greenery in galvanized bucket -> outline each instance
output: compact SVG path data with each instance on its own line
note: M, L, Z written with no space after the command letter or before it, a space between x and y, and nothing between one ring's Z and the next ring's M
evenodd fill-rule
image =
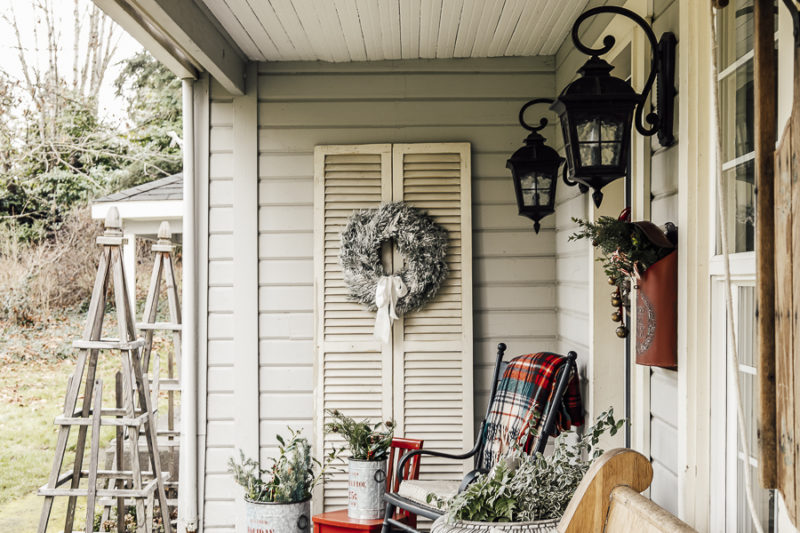
M235 481L245 489L245 498L251 501L262 503L295 503L309 499L314 487L324 479L332 465L339 457L341 449L334 449L321 461L311 456L311 447L307 439L300 435L301 431L288 428L290 433L288 440L279 435L275 436L280 446L278 458L273 458L271 466L265 469L261 468L259 462L252 458L247 458L240 449L240 459L229 458L229 471L233 474Z
M386 459L393 438L394 422L390 420L373 424L366 420L357 421L336 410L326 410L326 414L333 420L325 424L325 432L339 434L346 440L352 460L377 461Z
M598 416L594 425L581 437L572 432L564 432L556 440L552 455L545 456L540 453L528 455L519 448L510 449L489 473L478 477L465 491L448 500L429 495L427 501L447 510L446 521L511 522L525 522L560 518L592 461L604 452L597 447L600 437L607 432L612 436L622 427L624 420L615 421L612 407Z

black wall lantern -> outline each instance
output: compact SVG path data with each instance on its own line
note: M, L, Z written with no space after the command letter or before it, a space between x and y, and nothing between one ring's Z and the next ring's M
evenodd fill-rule
M524 114L528 107L540 103L552 103L553 99L545 98L539 98L527 102L521 109L519 113L519 121L523 128L531 132L525 140L525 145L517 150L508 160L506 165L511 171L515 189L519 215L528 217L534 221L534 230L538 235L540 228L540 219L554 212L555 192L559 167L565 161L554 149L545 145L545 138L538 132L547 125L547 119L541 118L538 126L530 126L524 119Z
M559 115L564 139L567 163L564 180L569 186L579 185L583 193L592 188L595 205L599 207L603 196L601 190L605 185L628 174L629 154L632 124L635 118L636 129L647 137L657 133L661 146L668 146L674 143L673 129L674 73L676 39L673 33L667 31L658 42L652 29L644 19L630 10L615 6L601 6L583 12L572 26L572 39L576 48L591 57L578 71L582 76L566 87L550 108ZM619 14L631 19L644 30L653 49L650 74L640 95L626 81L609 75L614 67L599 57L612 49L615 43L614 36L605 36L602 48L592 49L580 42L579 27L587 18L604 13ZM657 77L657 103L655 112L650 113L642 120L643 111Z

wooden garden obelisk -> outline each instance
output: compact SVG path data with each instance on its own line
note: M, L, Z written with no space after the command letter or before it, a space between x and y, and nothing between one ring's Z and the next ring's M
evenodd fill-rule
M152 532L154 501L158 501L162 523L166 533L172 532L157 441L154 413L148 377L143 371L140 358L144 341L136 338L132 307L126 285L122 256L123 235L117 208L111 208L106 218L104 234L96 239L102 250L83 336L72 344L78 351L75 371L68 382L63 414L55 419L55 423L59 428L53 467L48 481L38 492L45 498L37 532L45 533L51 514L54 498L61 495L68 498L63 533L73 533L77 497L87 498L86 533L92 531L97 498L116 498L118 515L124 516L126 505L135 505L137 516L137 532ZM100 356L105 357L119 357L122 397L117 399L118 407L103 407L103 382L95 377ZM126 457L117 457L112 470L99 470L100 427L106 425L122 427ZM118 323L118 338L101 338L108 293L111 285ZM74 463L62 474L69 435L73 425L77 430ZM140 433L144 434L149 465L140 465ZM88 447L88 465L84 464L90 425L91 441ZM116 480L112 487L97 487L109 479ZM117 520L118 531L123 531L124 522ZM78 402L81 391L84 397L79 407Z

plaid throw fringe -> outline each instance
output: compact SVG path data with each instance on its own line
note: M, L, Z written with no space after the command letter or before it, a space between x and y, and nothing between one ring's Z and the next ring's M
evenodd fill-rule
M560 364L564 359L561 355L545 352L516 357L510 361L499 384L487 421L486 428L485 445L480 463L483 468L491 468L506 449L514 443L522 444L526 451L530 450L541 429L544 416L555 394L557 371ZM551 436L557 436L559 432L584 423L583 410L578 379L576 373L572 373L559 408L554 431Z

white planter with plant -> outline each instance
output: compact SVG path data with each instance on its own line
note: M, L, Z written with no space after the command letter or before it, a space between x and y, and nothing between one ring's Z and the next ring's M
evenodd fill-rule
M249 533L308 533L310 529L310 499L314 487L323 480L329 466L338 457L335 450L321 462L311 456L311 448L309 442L299 432L289 428L290 436L288 443L281 435L276 436L279 444L279 456L273 459L270 467L263 470L255 459L245 457L241 450L239 461L229 459L229 470L234 476L235 481L245 489L246 528Z
M373 424L365 420L358 422L336 410L331 410L326 413L333 420L325 425L325 432L340 434L345 440L350 453L348 464L348 517L356 519L377 519L383 517L385 505L383 499L386 483L387 460L393 436L393 423L390 421Z
M467 489L449 500L439 499L432 495L428 495L428 502L447 510L445 514L434 522L430 533L516 533L555 532L559 521L584 475L594 459L603 453L597 446L600 438L607 430L613 436L625 421L614 421L612 408L598 417L594 425L581 437L572 432L564 432L556 439L552 455L546 456L539 453L528 455L518 448L510 449L489 473L478 477Z

